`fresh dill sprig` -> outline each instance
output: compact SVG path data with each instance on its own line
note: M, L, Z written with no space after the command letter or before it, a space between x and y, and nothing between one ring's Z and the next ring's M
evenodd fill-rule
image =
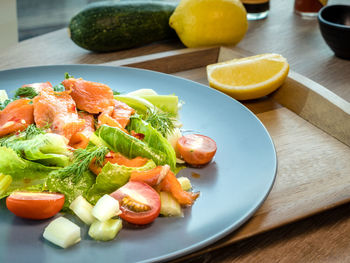
M17 89L15 94L14 96L15 98L19 98L24 97L32 99L33 98L38 95L38 91L37 93L33 87L21 87Z
M0 110L3 110L7 105L13 101L13 99L8 99L4 100L1 104L0 102Z
M41 129L36 126L37 125L31 124L25 130L15 134L16 135L11 135L4 137L0 139L0 146L8 146L12 144L13 142L27 140L32 138L37 135L46 133Z
M25 150L32 149L38 149L47 143L47 138L43 137L45 136L40 137L40 139L36 139L36 136L39 135L45 134L45 132L33 124L27 127L27 129L16 134L7 136L0 139L0 146L9 148L11 149L23 158L27 158L25 156Z
M36 135L42 134L46 133L41 129L36 126L37 125L32 124L28 126L24 132L26 137L26 139L30 138Z
M38 95L34 88L28 87L22 87L18 89L17 89L13 98L11 99L7 99L0 103L0 110L4 110L8 104L14 101L24 97L31 99Z
M3 146L7 147L8 142L9 142L12 137L13 136L8 136L0 138L0 146L3 147Z
M75 150L74 155L74 159L72 164L61 169L55 174L62 179L67 178L65 177L73 176L73 182L77 182L81 177L85 171L87 171L91 162L95 159L95 164L102 165L106 155L110 150L106 147L91 146L85 149L79 149Z
M65 86L64 88L63 83L62 85L61 83L53 87L53 90L56 92L61 92L65 91Z
M58 84L54 86L53 85L53 90L56 92L61 92L65 91L65 88L63 84L61 83ZM75 77L66 72L64 75L64 79L74 78Z
M65 76L65 79L73 78L75 77L66 72L64 76Z
M173 114L156 109L149 109L146 114L144 120L150 124L151 124L151 126L157 130L165 137L173 132L175 128L175 124L176 120L175 116Z

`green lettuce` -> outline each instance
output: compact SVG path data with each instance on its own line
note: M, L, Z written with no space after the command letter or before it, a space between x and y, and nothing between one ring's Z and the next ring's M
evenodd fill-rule
M91 188L88 192L87 198L91 203L95 204L98 200L101 197L105 194L109 194L113 192L128 182L130 176L133 171L143 171L153 169L157 165L151 160L141 167L127 167L123 165L113 164L109 162L104 166L99 174L96 178L96 182Z
M148 110L150 109L154 109L155 107L153 104L146 100L142 98L135 96L121 95L117 95L113 97L117 100L125 103L136 111L138 114L145 115Z
M0 173L12 176L12 182L6 190L0 197L1 198L5 197L13 191L18 190L41 190L42 186L45 182L49 175L49 173L57 169L58 168L45 166L44 165L26 160L17 155L15 151L9 148L4 147L0 147Z
M153 149L161 152L165 154L166 158L162 164L168 164L174 171L176 168L176 154L174 149L167 139L163 137L161 133L159 132L148 123L136 117L131 117L130 122L127 127L129 131L135 131L133 132L144 134L144 138L142 141L146 144Z
M53 166L64 167L70 163L70 153L67 148L66 139L62 136L57 134L51 133L47 133L35 134L35 136L27 136L26 132L16 135L11 136L1 139L0 145L12 149L24 159L40 163L47 166Z
M175 95L161 95L157 94L154 90L150 89L140 89L129 93L125 95L119 95L115 96L115 99L123 102L127 104L131 107L135 109L139 114L145 114L147 110L151 110L157 108L176 116L178 114L179 106L179 98Z
M74 176L75 175L66 177L62 179L62 177L58 176L59 170L51 172L45 184L45 190L48 190L52 192L57 192L61 193L65 195L65 201L64 208L67 209L73 200L80 195L86 196L87 192L95 182L96 176L89 171L84 172L82 176L81 175L77 181Z
M128 158L134 158L139 156L146 158L151 159L158 165L167 164L167 157L165 153L157 149L151 147L142 141L124 132L118 128L111 127L106 125L101 125L97 131L95 131L95 136L91 136L92 143L96 144L96 137L101 139L103 143L102 144L106 146L114 152L118 152L122 154ZM97 144L101 144L100 140Z

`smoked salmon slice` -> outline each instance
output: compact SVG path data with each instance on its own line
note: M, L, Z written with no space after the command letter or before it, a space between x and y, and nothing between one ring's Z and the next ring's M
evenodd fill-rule
M33 104L30 104L31 100L29 99L19 99L10 103L6 106L4 110L0 111L0 137L8 134L26 129L29 125L34 123L33 108Z
M135 112L135 110L124 103L116 100L114 100L114 106L110 106L99 115L98 120L98 125L106 124L112 127L117 127L121 129L125 132L127 132L125 128L129 122L130 118Z
M115 105L112 113L112 117L120 123L123 128L125 128L129 122L130 118L135 112L135 110L127 105L127 104L117 100L114 100Z
M125 132L127 132L121 125L118 121L113 118L112 116L114 109L114 107L113 106L109 106L108 108L101 113L98 117L98 126L105 124L112 127L116 127L124 131Z
M104 111L110 106L114 106L114 102L113 93L109 86L104 84L85 80L81 79L70 78L66 79L62 82L66 90L70 90L71 92L70 94L76 103L78 109L83 110L92 114L97 114Z
M37 127L42 128L48 128L52 132L63 136L70 140L72 135L83 129L85 123L85 119L80 119L77 113L76 105L74 101L70 95L68 91L60 92L56 92L50 87L45 87L41 90L40 94L33 99L34 111L34 119Z
M119 153L109 152L105 157L105 158L104 162L102 166L97 165L94 159L91 163L89 167L92 172L97 175L101 172L103 166L108 162L112 163L113 164L117 163L119 165L123 165L127 167L139 167L143 166L148 162L147 158L140 157L136 157L132 159L128 159L128 158Z
M153 187L160 183L168 173L170 169L170 165L167 165L163 166L158 166L150 170L144 171L133 171L130 176L130 181L134 181L143 182Z
M182 190L181 184L179 182L172 171L169 171L168 173L160 183L157 187L158 192L159 191L165 191L171 193L174 198L182 205L192 205L194 201L198 198L199 194L200 193L185 192L187 191Z
M95 130L94 116L91 114L84 112L78 112L78 114L79 118L85 120L85 123L82 130L72 135L72 136L69 142L69 145L76 149L81 148L83 149L86 148L89 142L90 137Z

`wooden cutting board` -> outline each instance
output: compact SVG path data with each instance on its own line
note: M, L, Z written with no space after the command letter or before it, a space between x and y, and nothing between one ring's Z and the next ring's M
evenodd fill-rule
M294 72L290 72L288 78L282 87L272 94L262 99L245 102L244 105L254 112L266 127L275 143L278 161L278 170L276 180L272 190L265 202L249 221L240 228L223 239L208 247L185 257L187 258L225 246L239 240L261 233L334 207L350 201L350 104L333 93L316 83ZM249 55L241 50L220 47L216 48L186 49L166 52L110 62L103 65L125 66L149 69L172 74L208 85L205 66L216 62Z

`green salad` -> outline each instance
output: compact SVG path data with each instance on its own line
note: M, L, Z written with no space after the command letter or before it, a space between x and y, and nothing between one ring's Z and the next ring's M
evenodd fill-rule
M64 213L74 213L82 223L90 225L89 234L95 240L106 241L114 239L122 227L123 222L139 225L148 225L160 216L183 216L182 209L187 206L191 206L199 196L199 192L193 192L190 179L183 177L177 179L176 175L185 165L202 166L210 162L216 151L216 143L211 139L203 135L193 134L182 136L180 129L179 111L181 104L177 95L160 95L151 89L141 89L125 94L120 94L104 84L85 80L66 74L64 80L56 86L52 86L50 82L26 84L18 89L13 98L8 98L5 91L0 91L0 199L6 198L7 208L18 217L40 220L56 216L45 229L44 238L57 245L64 248L79 242L81 238L80 227L64 217Z

